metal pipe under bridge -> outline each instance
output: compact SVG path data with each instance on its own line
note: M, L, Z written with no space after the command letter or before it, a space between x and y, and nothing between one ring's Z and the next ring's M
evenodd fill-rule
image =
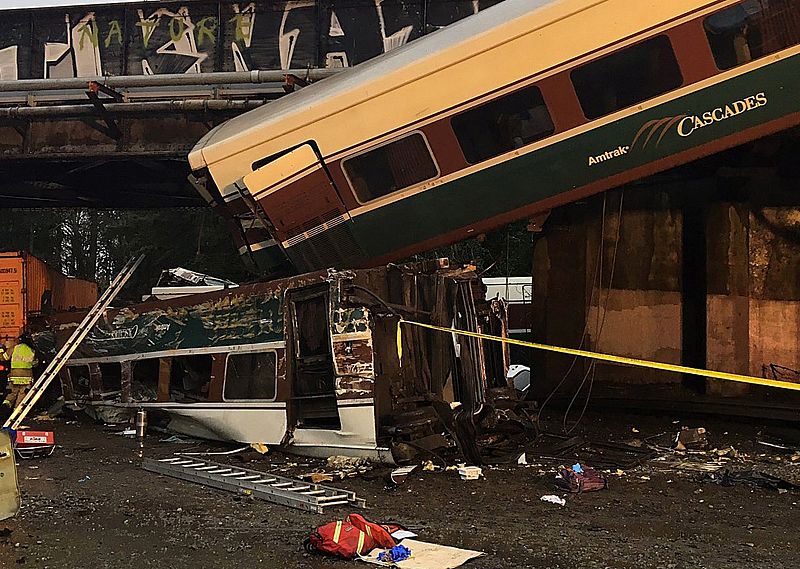
M395 3L358 0L337 6L330 0L290 3L221 1L212 3L189 0L179 5L149 1L129 4L76 2L74 7L44 7L31 1L31 8L0 10L0 198L4 207L48 207L71 206L106 207L198 206L204 203L187 183L186 153L209 129L233 116L400 46L494 4L494 0L440 2L435 0Z

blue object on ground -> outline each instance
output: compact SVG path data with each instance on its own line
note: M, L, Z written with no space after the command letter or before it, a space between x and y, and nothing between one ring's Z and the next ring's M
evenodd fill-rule
M572 466L572 470L576 473L582 473L583 471L583 469L580 463L576 463L576 464Z
M378 555L378 561L389 562L393 562L395 563L406 559L411 556L411 550L403 545L397 545L386 551L382 552Z

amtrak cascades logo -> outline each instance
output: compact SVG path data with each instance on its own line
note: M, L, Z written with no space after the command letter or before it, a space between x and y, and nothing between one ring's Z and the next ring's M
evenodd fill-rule
M616 149L607 151L602 154L595 156L589 156L589 167L599 163L614 159L627 154L630 149L630 146L618 146Z
M588 166L594 166L624 156L637 150L644 150L652 143L656 149L670 132L675 132L679 137L687 138L702 129L755 110L768 104L767 93L761 92L754 95L730 102L715 108L696 115L680 115L666 117L649 121L640 128L630 145L626 146L621 145L614 149L608 150L601 154L588 157Z
M739 100L733 102L706 112L701 115L686 116L678 123L677 130L678 135L682 137L688 137L698 130L719 122L721 122L761 107L767 105L768 101L765 93L762 92L755 95Z

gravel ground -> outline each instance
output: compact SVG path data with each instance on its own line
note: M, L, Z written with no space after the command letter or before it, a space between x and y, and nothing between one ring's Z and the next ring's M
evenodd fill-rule
M422 540L484 551L487 555L466 565L471 568L712 568L795 567L799 490L785 492L742 486L723 487L700 480L703 474L665 468L656 462L610 475L608 490L568 497L565 508L541 502L541 495L556 493L552 483L555 463L541 461L537 464L486 468L484 480L464 482L453 471L415 472L404 485L389 491L384 484L385 469L379 467L364 476L335 483L355 491L367 500L367 517L377 521L397 521L417 530ZM91 423L59 420L38 425L55 430L59 447L50 458L18 462L24 507L17 518L0 522L0 567L99 568L157 567L248 568L342 568L358 564L306 555L300 544L316 526L346 515L346 509L323 515L306 513L146 472L138 466L137 443ZM760 469L800 483L800 462L756 444L766 429L755 424L696 418L680 424L707 427L712 448L736 447L738 458L728 459L731 469ZM673 433L680 427L673 417L612 416L595 414L584 419L583 432L598 440L642 440L662 432ZM271 452L264 456L250 452L227 459L252 468L295 473L314 471L321 462ZM144 456L162 457L181 450L213 448L208 443L182 444L163 443L156 434L148 436ZM785 433L800 439L800 431L783 426Z

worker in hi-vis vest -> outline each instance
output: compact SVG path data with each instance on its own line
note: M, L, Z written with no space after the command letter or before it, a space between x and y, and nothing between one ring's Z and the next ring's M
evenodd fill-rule
M35 352L32 346L32 341L29 335L23 334L14 348L11 357L11 369L9 375L8 384L9 392L2 404L11 409L13 409L22 402L32 383L33 379L33 369L38 363Z

